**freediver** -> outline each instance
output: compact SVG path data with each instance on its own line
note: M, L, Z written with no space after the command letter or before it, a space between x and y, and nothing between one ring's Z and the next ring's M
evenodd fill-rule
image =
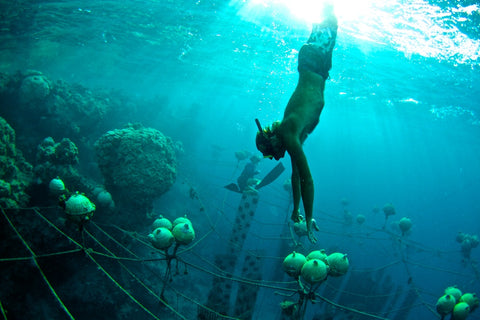
M284 171L284 167L281 162L275 167L258 183L251 183L252 179L260 172L257 169L257 165L260 161L261 157L254 155L250 157L250 161L245 166L240 175L237 179L237 184L234 183L224 186L229 190L239 193L242 193L246 190L257 190L269 184L275 180Z
M312 243L317 242L312 230L314 191L313 180L303 148L303 143L319 122L319 118L324 106L324 94L325 82L329 77L329 71L332 65L332 52L335 45L337 30L337 21L331 4L326 4L323 9L323 22L313 25L312 32L306 44L301 47L298 56L298 66L299 78L298 83L286 107L282 121L276 121L269 127L262 128L258 119L255 119L258 129L256 140L257 149L266 157L278 160L284 157L286 151L291 156L292 174L291 182L293 194L293 212L291 218L295 223L301 221L299 208L300 200L303 200L308 237Z

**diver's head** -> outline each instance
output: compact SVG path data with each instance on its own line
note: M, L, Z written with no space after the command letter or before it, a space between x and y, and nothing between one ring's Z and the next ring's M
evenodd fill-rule
M261 161L262 157L260 155L254 154L256 155L252 155L250 158L250 162L253 164L257 164Z
M284 156L286 150L282 145L281 141L278 134L278 130L280 126L280 121L277 121L272 124L271 127L262 128L258 119L255 119L255 121L259 130L256 136L256 145L258 150L263 154L264 158L274 159L278 160Z

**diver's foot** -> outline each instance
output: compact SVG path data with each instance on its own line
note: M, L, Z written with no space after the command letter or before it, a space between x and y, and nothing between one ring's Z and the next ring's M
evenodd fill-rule
M321 21L320 23L314 23L312 27L312 32L307 42L316 46L323 47L327 51L332 51L335 44L335 42L338 26L338 22L336 17L333 11L333 5L329 4L326 4L323 9Z
M307 59L315 60L313 71L321 75L325 80L329 78L329 71L332 66L332 54L336 41L338 25L337 20L333 12L333 8L328 6L324 9L323 16L323 22L313 24L312 28L312 32L307 42L305 50Z
M332 25L326 24L323 22L319 24L314 24L312 27L312 32L307 42L307 43L316 47L323 50L325 54L332 52L334 47L337 33L337 24Z

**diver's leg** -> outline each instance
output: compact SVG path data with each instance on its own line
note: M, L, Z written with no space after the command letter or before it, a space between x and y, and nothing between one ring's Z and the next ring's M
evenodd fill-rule
M318 24L314 24L312 28L312 32L307 42L300 50L298 60L298 71L300 72L308 70L316 73L322 76L326 80L329 76L329 71L332 66L332 54L336 39L337 31L337 20L334 14L331 6L327 6L323 11L324 21Z

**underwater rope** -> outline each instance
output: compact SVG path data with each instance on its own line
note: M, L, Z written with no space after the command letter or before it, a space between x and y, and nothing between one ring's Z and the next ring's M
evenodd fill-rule
M84 246L76 241L72 238L66 234L60 229L52 222L47 218L43 215L42 215L38 209L39 208L32 208L34 212L50 225L52 227L61 234L65 237L70 241L76 245L80 248L84 249Z
M1 313L3 317L4 320L7 320L6 313L0 300L0 307Z
M102 271L118 288L122 291L135 303L147 313L155 319L160 320L161 320L140 302L134 297L131 295L129 291L125 289L122 285L115 280L112 275L109 274L103 267L100 263L99 264L87 249L85 252L88 257L97 265L98 269Z
M326 285L328 287L334 291L340 293L358 297L369 298L378 298L391 297L396 295L396 293L386 294L377 295L373 295L361 293L356 293L349 291L342 290L335 287L331 285L327 282ZM407 291L409 290L401 290L401 292Z
M258 281L258 283L267 284L278 284L289 285L296 284L297 282L293 280L289 281L278 281L260 280L262 281ZM224 273L226 272L215 265L215 264L204 258L195 253L193 253L195 256L213 268L217 269L219 273ZM213 276L219 275L210 270L210 275L215 275ZM237 279L246 279L241 277L237 277ZM196 267L195 265L194 267L191 263L188 265L192 265L195 269ZM189 263L187 262L182 260L183 263ZM247 280L252 281L252 280L247 279ZM263 256L259 256L257 257L261 257ZM230 279L232 278L227 278Z
M80 244L74 240L74 239L67 235L61 230L53 223L47 218L38 211L38 208L33 208L33 209L37 215L38 215L52 227L61 234L68 239L80 248L76 250L76 252L80 251L84 251L86 250L85 246ZM99 252L96 252L92 249L88 249L91 251L89 252L94 252L99 255L102 255L110 258L126 260L127 259L132 260L128 258L121 258L115 255L109 256ZM133 259L135 261L141 261L141 259L137 260Z
M134 236L138 233L128 231L118 226L111 224L113 225L108 225L122 232L128 236L153 250L158 251L158 249L152 246L150 243L143 240L139 237ZM182 253L191 251L191 250L209 235L213 232L213 230L209 230L206 234L203 235L194 242L191 245L184 249L178 252L178 254L182 254ZM138 261L154 261L157 259L146 259L136 256L138 257ZM122 247L126 250L129 251L129 249L128 249L119 243L115 242L120 246ZM100 228L99 225L92 222L96 227ZM108 233L102 229L101 230L107 235L109 234ZM113 240L115 239L114 238L110 236L109 237ZM132 255L137 256L133 253L132 251ZM164 254L163 253L159 251L160 254Z
M213 276L232 281L261 287L266 288L285 291L296 292L297 292L297 290L293 288L289 288L279 287L271 285L267 285L263 280L257 281L242 278L219 274L213 272L201 267L194 264L186 261L182 259L181 262L182 262L190 266L195 269L202 271Z
M402 262L407 263L411 265L417 266L428 269L432 270L439 271L456 275L466 277L470 277L472 276L462 273L458 272L440 268L435 267L419 263L410 261L404 261Z
M138 234L139 233L126 230L114 224L110 224L105 226L109 226L120 231L131 238L152 249L156 249L148 242L144 241L141 237L137 237ZM100 225L102 224L97 224ZM145 238L147 237L142 237Z
M362 315L368 317L383 320L388 320L390 319L386 318L372 314L367 313L359 310L341 305L334 302L316 293L315 297L337 308L354 313Z
M212 227L209 231L196 240L194 242L184 249L178 252L178 254L180 254L191 251L191 250L204 240L209 235L213 232L214 232L214 228Z
M67 254L76 253L83 251L83 249L71 249L73 250L69 250L57 252L53 253L43 254L36 255L36 258L43 258L47 257L58 256ZM23 261L30 260L33 258L29 257L16 257L12 258L0 258L0 262L4 262Z
M221 314L212 309L185 295L174 288L170 286L168 287L172 290L178 295L189 301L193 302L195 304L199 307L208 311L211 313L215 314L215 316L225 319L236 320L242 320L242 319L235 317L233 317L226 315Z
M401 260L397 260L379 267L375 268L358 268L352 269L352 272L374 272L389 268L389 267L402 263L402 261Z
M105 231L98 225L92 221L91 222L92 226L93 225L99 230L106 236L116 244L127 252L133 256L138 260L141 261L141 258L138 256L133 252L122 244L109 234Z
M152 290L142 281L128 268L124 264L119 261L117 261L122 268L126 271L140 284L151 294L175 314L182 319L187 320L187 319L172 307ZM156 319L160 319L149 310L135 298L112 277L96 260L92 257L90 252L87 252L87 255L91 258L114 283L116 285L133 301L138 305L145 311L151 315ZM112 255L115 256L112 252L89 232L86 229L85 232L99 245Z
M88 249L83 245L76 241L64 232L41 213L38 207L20 209L33 211L64 237L79 248L59 252L37 255L31 249L6 214L3 208L1 208L3 214L19 238L32 255L31 257L2 258L0 262L11 261L22 261L33 260L44 280L47 284L59 303L64 306L64 311L69 312L56 293L38 264L38 258L74 253L85 251L86 255L98 266L101 271L105 273L114 284L128 295L130 293L124 288L96 261L94 256L98 255L114 259L140 284L151 294L175 312L175 309L162 300L137 276L133 272L120 262L120 260L126 260L136 262L150 261L140 257L136 259L117 256L101 243L92 234L86 233L92 238L103 248L110 253L97 252L92 249ZM408 260L405 256L404 249L408 247L420 249L423 254L429 254L436 255L446 253L448 251L440 251L401 237L390 231L377 229L369 227L367 228L374 231L369 234L380 233L387 234L394 240L399 240L401 246L395 248L402 253L402 260L394 261L383 266L371 269L356 269L351 271L360 272L366 272L385 269L402 262L407 270L407 273L411 279L410 266L416 266L437 271L466 277L467 275L463 273L433 266L429 266L424 264ZM223 275L217 266L202 257L199 257L191 247L188 247L181 252L189 252L195 255L216 269L219 273L207 269L189 262L179 259L179 261L196 269L207 273L214 277L218 277L254 286L258 286L273 289L279 289L284 291L296 293L295 291L287 288L274 286L269 284L289 285L289 282L258 281L246 279L230 275ZM434 309L433 305L422 299L428 293L411 282L412 288L421 302L410 306L396 309L399 310L420 306L427 308L433 314L438 317ZM317 298L327 303L344 310L358 313L378 319L387 319L344 306L338 304L324 297L318 295ZM113 225L111 225L132 238L151 248L150 245L141 239L141 235L135 232L130 232ZM177 295L196 304L200 308L209 308L202 305L198 302L173 288L169 286ZM128 252L128 249L119 244L117 240L107 232L95 224L101 232L105 234L108 239L121 247ZM328 286L338 292L349 294L354 296L359 294L338 289L327 283ZM201 239L204 239L213 232L218 233L213 226L213 230L209 230ZM142 306L140 302L135 297L131 296L132 301ZM0 308L4 317L6 317L5 311L0 301ZM346 234L330 232L325 232L341 236ZM368 240L374 240L374 237L364 236ZM264 257L253 252L252 252L252 256ZM370 297L380 297L388 295L373 295ZM182 319L186 318L180 314L176 315ZM152 313L143 305L145 311ZM379 240L391 240L386 237ZM282 259L279 257L270 257L273 259ZM239 319L231 317L227 319ZM243 252L250 252L248 249ZM51 209L51 207L46 207L46 209ZM223 315L215 313L219 316ZM152 315L157 319L156 315Z
M395 309L389 309L390 314L391 313L401 311L407 310L411 310L412 308L417 307L423 306L423 302L422 304L421 302L413 305L402 307Z
M36 255L25 240L9 218L6 213L2 206L0 209L3 215L11 227L17 235L22 242L26 248L31 254L32 256L31 258L41 275L43 279L58 302L70 319L74 319L74 318L67 308L50 283L37 261L36 256ZM2 308L2 314L3 312L3 306Z
M433 315L437 317L439 316L437 312L428 304L423 300L422 296L419 291L413 280L412 280L410 284L418 298L419 298L421 302ZM402 261L406 270L407 274L409 277L409 279L413 279L410 269L408 266L408 261L406 260L404 251L402 249L401 253Z

